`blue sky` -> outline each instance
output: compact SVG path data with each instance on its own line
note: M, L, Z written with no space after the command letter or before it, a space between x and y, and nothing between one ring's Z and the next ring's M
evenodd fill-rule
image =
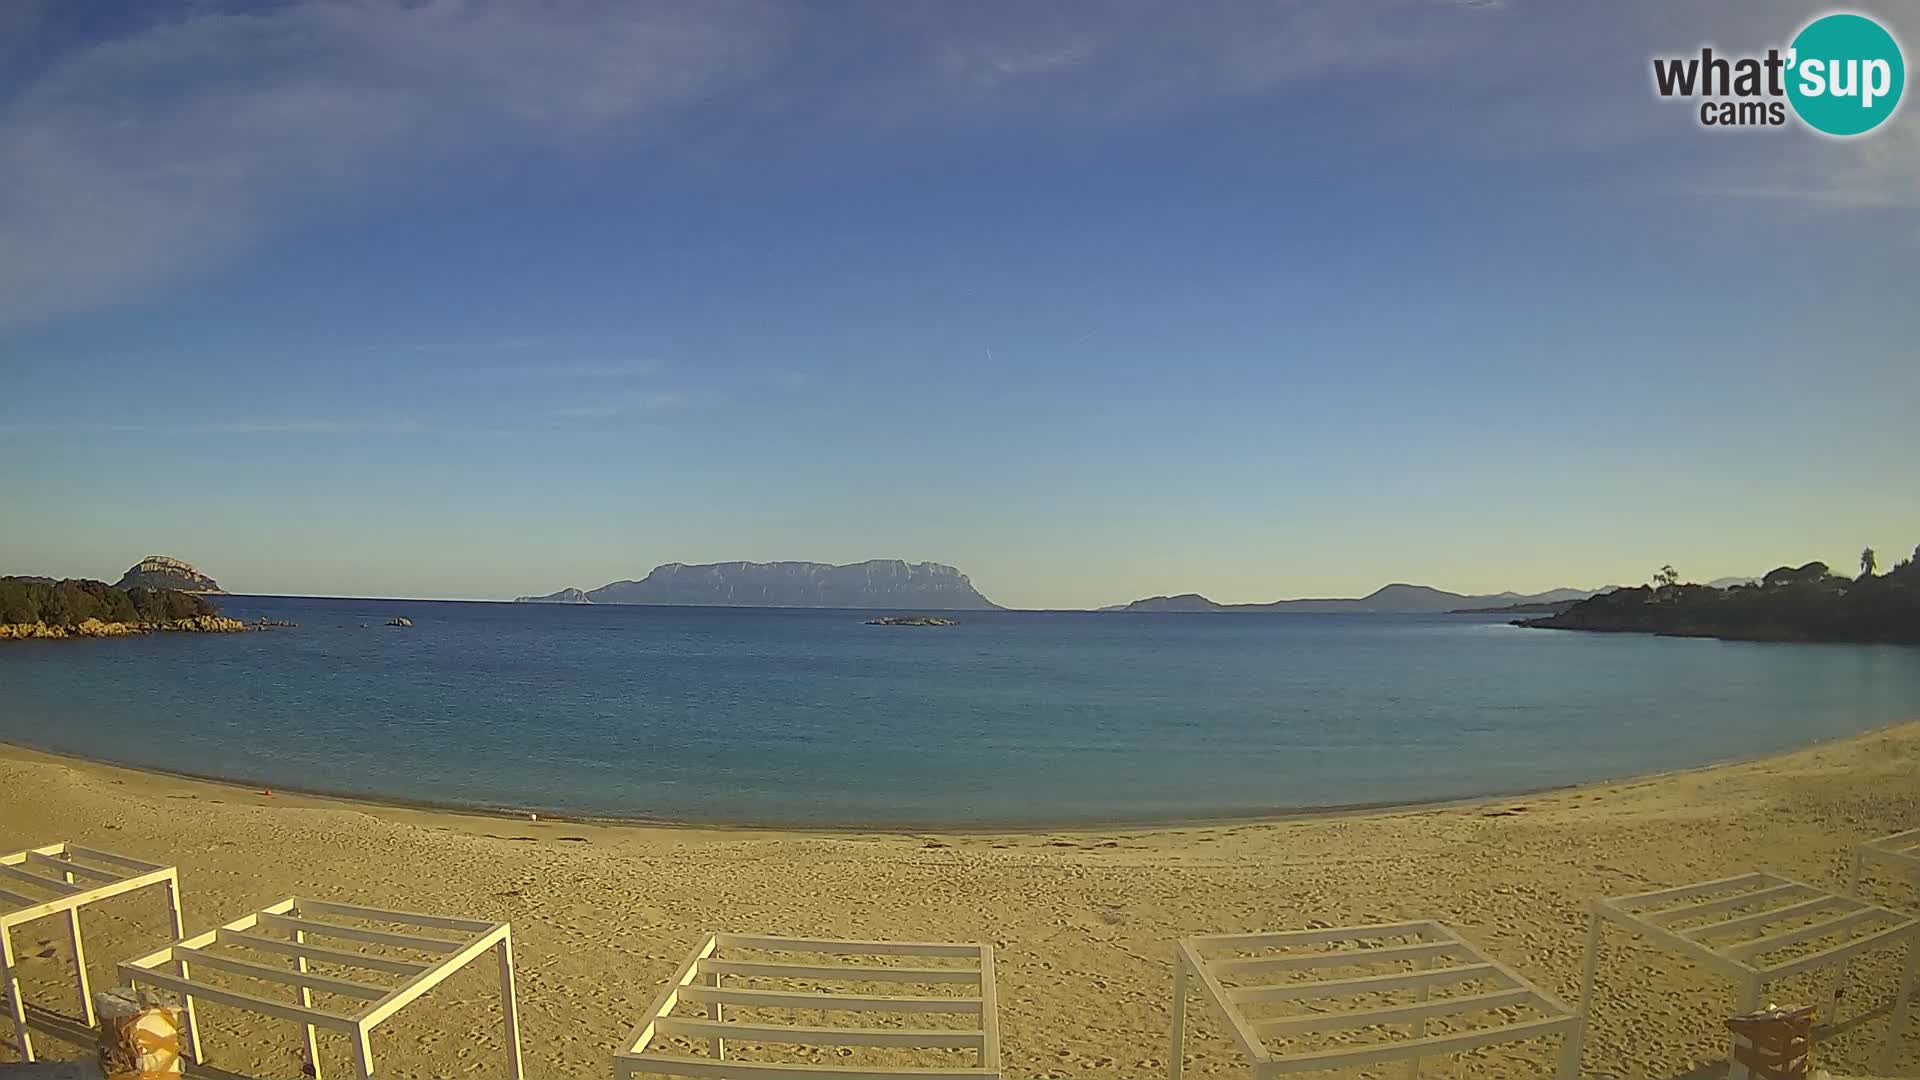
M1393 579L1473 592L1641 581L1666 561L1699 580L1818 557L1845 567L1869 543L1888 561L1919 542L1915 262L1920 253L1920 121L1910 103L1874 135L1841 142L1796 129L1711 132L1650 89L1650 56L1782 45L1819 6L1400 1L1204 4L321 3L97 5L13 1L0 14L0 570L110 578L149 551L191 559L236 591L493 598L639 576L660 561L930 559L958 565L1001 604L1075 608L1185 590L1233 601L1362 593ZM1868 4L1909 46L1920 37L1910 9Z

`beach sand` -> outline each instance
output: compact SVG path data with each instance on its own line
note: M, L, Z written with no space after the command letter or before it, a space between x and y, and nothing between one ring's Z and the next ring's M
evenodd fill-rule
M66 840L179 866L191 934L291 894L513 922L528 1076L610 1076L610 1054L704 930L847 937L991 941L996 949L1004 1073L1016 1077L1154 1078L1166 1075L1172 940L1187 934L1437 918L1570 1004L1578 998L1588 899L1767 869L1819 885L1844 887L1851 844L1920 823L1920 721L1768 759L1522 797L1424 808L1162 828L990 834L772 831L601 825L474 816L260 792L0 749L0 851ZM1733 989L1684 960L1610 931L1583 1076L1719 1077ZM375 1034L381 1076L504 1075L493 965L475 964ZM203 1005L207 1050L214 1065L252 1076L299 1076L301 1035L291 1024ZM96 987L114 983L113 964L165 943L165 906L157 890L87 909L88 957ZM56 918L17 931L28 996L68 1015L76 1011L63 923ZM1189 1010L1188 1075L1248 1077L1249 1067L1197 999ZM1818 1048L1820 1066L1865 1072L1888 1029L1884 1012ZM1465 1076L1547 1075L1552 1043L1468 1054ZM1892 996L1897 956L1857 964L1844 1012ZM1878 883L1869 891L1892 906L1920 912L1920 881ZM1826 1002L1824 981L1778 989L1775 1001ZM342 1039L322 1036L328 1076L350 1075ZM1920 1073L1920 1029L1899 1055L1903 1073ZM41 1036L46 1057L81 1057L86 1050ZM1455 1061L1428 1061L1427 1076L1457 1076Z

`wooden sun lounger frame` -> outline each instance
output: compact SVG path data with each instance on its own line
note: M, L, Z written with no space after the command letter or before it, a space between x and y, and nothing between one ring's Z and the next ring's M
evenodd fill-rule
M1851 870L1850 891L1858 894L1868 870L1877 863L1897 871L1903 871L1910 875L1920 875L1920 829L1911 829L1861 843L1854 848Z
M523 1080L510 923L412 913L302 898L288 898L211 930L118 965L129 985L168 989L181 995L191 1059L205 1063L194 1001L204 999L302 1024L315 1080L321 1080L316 1028L340 1031L351 1039L356 1076L364 1080L373 1076L372 1029L490 950L497 953L509 1077ZM194 978L194 965L285 984L298 990L299 1003L277 1001ZM423 961L360 953L312 944L313 937L401 947L437 955L437 960ZM406 976L398 986L386 986L309 972L310 960ZM289 969L255 963L205 951L219 943L284 954L294 960ZM372 929L320 921L328 915L460 933L458 939ZM366 999L367 1005L351 1013L313 1007L315 990ZM279 939L256 931L280 931L288 936Z
M1590 1019L1603 927L1608 921L1677 952L1732 981L1738 989L1737 1011L1744 1015L1762 1007L1766 987L1775 981L1829 967L1836 968L1826 1023L1832 1024L1851 958L1864 951L1906 943L1906 953L1884 1052L1888 1066L1900 1039L1920 962L1920 921L1895 911L1783 877L1757 872L1716 880L1593 901L1584 967L1581 1015ZM1847 939L1810 954L1765 966L1755 962L1770 950L1844 934ZM1773 905L1749 914L1728 916L1677 931L1670 926L1693 918L1730 913L1759 905ZM1767 933L1769 924L1816 915L1828 916L1809 926ZM1877 920L1891 923L1858 934L1855 928Z
M76 961L76 982L87 1027L96 1024L79 916L82 906L156 885L165 885L171 914L173 937L184 935L177 869L63 842L0 855L0 979L5 981L20 1054L26 1063L37 1060L28 1026L12 940L12 929L24 923L64 912L67 917L68 938ZM25 891L34 888L54 896L42 900Z
M1185 938L1175 943L1170 1080L1182 1080L1188 978L1197 980L1202 995L1227 1022L1229 1034L1252 1062L1254 1080L1298 1072L1407 1061L1416 1080L1422 1057L1559 1034L1563 1042L1556 1074L1558 1080L1576 1080L1582 1030L1577 1017L1565 1005L1506 966L1490 958L1441 922L1422 921L1262 933L1204 935ZM1240 1003L1279 1000L1315 1001L1355 993L1421 988L1481 978L1497 985L1495 991L1368 1010L1332 1011L1269 1019L1248 1019ZM1412 1021L1418 1025L1413 1038L1294 1053L1282 1053L1266 1045L1261 1033L1348 1031L1364 1025ZM1237 972L1298 971L1376 963L1393 960L1436 962L1444 966L1351 978L1302 981L1270 986L1224 987L1220 978ZM1515 1005L1527 1005L1543 1016L1476 1030L1428 1036L1424 1032L1427 1019ZM1390 940L1412 937L1416 943L1250 958L1220 958L1214 955L1225 950Z
M613 1060L616 1080L646 1073L718 1080L999 1080L1000 1056L992 947L988 944L829 940L718 932L708 934L687 959ZM726 1058L726 1038L810 1045L976 1050L976 1066L944 1068L853 1067L794 1063L748 1062ZM808 1027L775 1023L741 1023L725 1019L725 1004L864 1012L943 1012L975 1016L976 1027L934 1029ZM930 997L724 989L721 981L728 975L870 982L952 982L976 987L973 996ZM926 968L802 964L724 959L716 954L728 948L848 956L895 956L975 959L977 966ZM713 1057L692 1057L648 1050L654 1039L662 1034L709 1038ZM707 1019L676 1018L669 1015L682 1000L705 1005Z

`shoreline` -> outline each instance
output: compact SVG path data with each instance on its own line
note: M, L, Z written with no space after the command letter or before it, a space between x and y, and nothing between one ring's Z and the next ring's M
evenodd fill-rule
M1580 999L1585 935L1593 900L1760 872L1845 891L1850 849L1860 842L1920 825L1920 718L1860 734L1749 760L1566 788L1534 796L1147 828L978 832L777 830L515 819L256 790L0 745L0 852L62 840L178 867L190 935L290 895L512 923L524 1054L530 1077L605 1077L611 1054L699 940L713 930L841 939L992 943L1002 1034L1002 1074L1013 1080L1130 1080L1167 1074L1172 942L1194 935L1436 920L1565 1002ZM1607 935L1580 1076L1684 1080L1717 1075L1739 992L1724 978L1644 938ZM461 1076L496 1061L503 1042L491 971L437 990L433 1009L407 1010L380 1029L384 1076ZM1819 1063L1839 1074L1920 1074L1920 1029L1910 1029L1893 1072L1873 1072L1887 1031L1886 1007L1903 965L1899 951L1880 948L1852 960L1841 1029L1818 1045ZM225 1013L205 1033L212 1067L230 1075L298 1075L306 1041L298 1024ZM115 963L165 945L172 923L160 896L89 907L86 951L96 987L118 983ZM74 979L65 925L51 918L15 932L27 1000L71 1013ZM1208 1009L1188 1009L1187 1070L1197 1078L1243 1075L1246 1060ZM1474 1076L1551 1075L1556 1046L1546 1039L1478 1055ZM1861 894L1896 910L1920 910L1920 880L1885 878ZM90 1057L93 1042L43 1028L48 1059ZM352 1075L345 1039L321 1037L322 1075ZM847 1060L815 1048L796 1055L811 1064L939 1065L942 1059ZM1804 990L1827 1002L1825 980Z
M528 821L533 814L542 823L570 823L609 829L638 829L757 834L862 835L913 836L928 833L963 836L1026 836L1047 833L1151 833L1192 828L1278 824L1386 814L1455 810L1489 803L1547 796L1575 795L1597 789L1699 775L1734 766L1754 764L1852 741L1890 735L1909 725L1920 729L1920 715L1845 735L1834 736L1777 750L1717 759L1697 765L1596 778L1575 783L1483 792L1453 797L1253 809L1235 814L1147 819L1072 819L1015 824L934 822L916 823L710 821L587 814L537 807L488 806L368 795L301 787L274 787L266 783L141 765L0 740L0 760L43 760L78 769L103 770L205 786L222 791L269 798L291 798L364 811L381 810L505 821Z

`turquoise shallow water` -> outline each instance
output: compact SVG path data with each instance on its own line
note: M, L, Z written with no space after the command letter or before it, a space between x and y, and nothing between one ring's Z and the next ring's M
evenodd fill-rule
M0 740L194 774L400 800L677 820L782 824L1020 825L1150 821L1516 791L1765 753L1920 716L1920 650L1887 647L1778 645L1520 630L1492 617L968 613L952 628L866 627L871 612L517 605L442 602L222 597L227 615L294 619L300 628L266 633L10 644L0 653ZM396 613L416 620L410 631L382 625Z

